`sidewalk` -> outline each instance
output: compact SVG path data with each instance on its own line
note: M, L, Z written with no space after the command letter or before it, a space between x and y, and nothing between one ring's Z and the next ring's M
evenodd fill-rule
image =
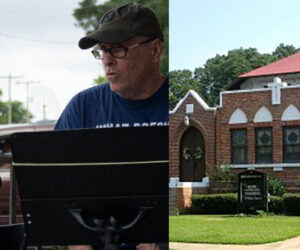
M296 237L288 240L273 243L254 245L232 245L206 244L184 243L178 243L170 242L170 250L275 250L299 250L300 248L300 237Z

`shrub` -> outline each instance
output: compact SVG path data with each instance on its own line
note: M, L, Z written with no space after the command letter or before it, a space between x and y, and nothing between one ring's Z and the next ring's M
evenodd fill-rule
M292 215L300 215L300 194L286 193L283 197L283 211L285 214Z
M236 189L237 187L237 174L233 172L231 167L229 167L231 166L227 164L223 167L218 167L210 168L209 176L212 184L214 186L221 189L223 188L228 189L232 189L232 188Z
M264 217L268 215L268 213L263 210L256 210L256 212L257 216L262 217Z
M225 194L209 194L205 195L201 194L194 194L192 197L192 212L198 214L233 214L237 213L237 194L233 193L229 193Z
M194 194L192 197L192 206L190 209L183 212L185 214L192 214L190 213L199 214L233 214L237 213L237 193L228 193L226 194ZM283 197L275 196L270 196L269 208L268 212L270 213L281 214L283 211ZM299 197L300 200L300 194Z
M269 211L270 213L281 214L283 211L283 205L282 207L283 198L279 196L270 196L270 201L268 205L269 207Z
M272 177L271 176L268 180L268 191L271 195L282 196L283 196L286 191L284 185L283 181L280 180L276 178Z

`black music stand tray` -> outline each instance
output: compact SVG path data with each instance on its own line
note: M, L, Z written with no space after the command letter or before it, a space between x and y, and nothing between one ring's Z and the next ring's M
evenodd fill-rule
M116 128L20 133L13 134L11 138L15 172L21 200L26 234L26 244L34 246L51 245L79 245L88 244L95 245L104 244L106 249L118 249L119 243L135 243L168 242L168 127L141 127L139 128Z

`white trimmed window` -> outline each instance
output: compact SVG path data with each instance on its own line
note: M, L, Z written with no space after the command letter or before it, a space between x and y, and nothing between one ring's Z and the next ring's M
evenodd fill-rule
M268 127L266 128L256 128L255 131L255 153L256 151L255 158L255 162L258 163L271 163L273 162L272 143L272 128Z
M231 132L231 163L234 164L247 164L248 159L247 158L248 145L247 134L247 129L232 129Z
M300 162L300 126L286 126L288 127L283 127L283 161L286 163L296 163Z

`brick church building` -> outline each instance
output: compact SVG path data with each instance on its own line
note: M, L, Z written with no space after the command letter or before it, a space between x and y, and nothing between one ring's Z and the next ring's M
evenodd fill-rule
M224 166L226 164L236 172L240 172L249 169L254 169L266 173L283 181L288 191L293 192L300 192L300 52L282 59L239 76L238 80L231 84L228 90L220 93L220 101L218 107L209 107L201 97L191 89L170 113L169 123L170 143L169 150L170 162L169 167L170 183L169 181L171 206L181 209L190 206L192 193L206 193L210 191L210 180L209 175L211 168Z

